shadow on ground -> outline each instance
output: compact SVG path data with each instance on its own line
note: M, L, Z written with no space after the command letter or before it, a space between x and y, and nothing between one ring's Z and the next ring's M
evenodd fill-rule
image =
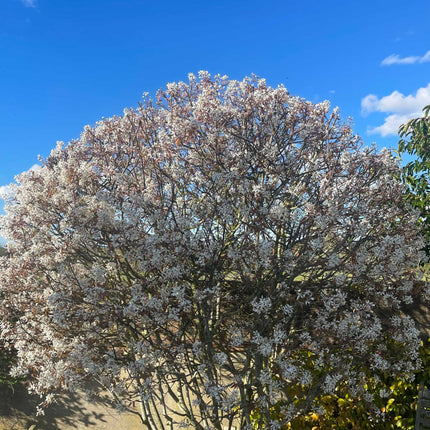
M0 383L0 430L26 430L34 426L32 430L59 430L84 429L89 428L111 430L125 430L142 428L137 415L130 413L120 415L114 408L109 398L102 395L89 400L79 393L73 393L61 395L55 404L46 409L44 416L36 416L36 407L40 402L39 397L29 395L22 384L18 384L13 387Z

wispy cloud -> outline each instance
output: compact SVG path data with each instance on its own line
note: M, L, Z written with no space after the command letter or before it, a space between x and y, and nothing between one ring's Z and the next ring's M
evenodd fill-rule
M381 63L382 66L388 66L396 64L414 64L419 63L419 64L423 63L430 62L430 51L428 51L422 56L413 56L401 57L397 54L393 54L383 59Z
M19 0L23 5L27 7L31 7L33 8L37 7L37 0Z
M425 87L419 88L414 95L410 94L406 96L398 91L394 91L390 95L380 98L373 94L369 94L361 100L362 115L366 116L373 112L381 112L387 114L382 125L368 129L368 134L379 134L384 137L397 134L399 126L411 119L421 116L422 110L425 106L430 105L430 83Z

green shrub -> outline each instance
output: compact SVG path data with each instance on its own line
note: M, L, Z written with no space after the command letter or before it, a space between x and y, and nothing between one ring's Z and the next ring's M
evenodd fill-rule
M420 351L424 370L409 377L405 375L394 378L388 377L382 373L373 374L364 386L366 393L373 397L372 406L361 397L353 397L348 391L346 384L339 384L336 389L336 393L332 395L323 395L317 398L313 410L307 414L299 416L289 423L283 426L280 430L368 430L372 429L389 430L394 429L413 430L414 426L418 394L419 382L423 380L430 384L430 344L422 345ZM277 405L272 410L272 419L282 421L281 405ZM255 425L255 429L259 429L258 424L259 413L255 411L253 416ZM297 397L297 403L300 404L300 387L296 387Z

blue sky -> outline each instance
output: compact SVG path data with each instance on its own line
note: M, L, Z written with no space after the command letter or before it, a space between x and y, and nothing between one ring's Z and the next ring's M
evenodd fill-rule
M36 164L38 155L47 156L58 140L68 141L78 137L86 124L93 124L100 118L122 113L123 108L137 105L143 92L153 93L170 81L186 80L188 73L204 70L238 79L253 73L265 78L272 87L283 83L291 93L316 102L326 100L339 107L344 118L353 117L354 129L366 143L395 148L397 144L396 130L401 122L419 114L422 108L430 102L430 1L371 0L352 1L316 0L259 0L176 1L164 0L1 0L0 17L0 191L18 174Z

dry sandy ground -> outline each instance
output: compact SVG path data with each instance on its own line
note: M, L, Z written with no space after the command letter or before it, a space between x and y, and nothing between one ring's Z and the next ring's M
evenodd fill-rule
M108 397L102 397L90 402L85 400L83 396L72 394L62 396L59 402L47 409L45 416L37 417L35 411L39 399L28 395L24 387L19 385L13 388L0 384L0 430L56 430L79 430L84 429L117 430L136 430L143 429L138 416L131 413L119 414L113 407Z

